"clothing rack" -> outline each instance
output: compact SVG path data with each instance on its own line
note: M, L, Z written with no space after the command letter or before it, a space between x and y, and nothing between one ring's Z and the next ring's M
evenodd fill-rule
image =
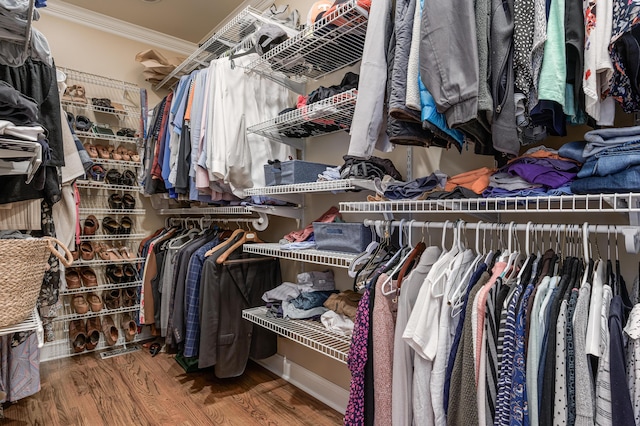
M258 212L258 217L244 218L230 218L208 217L204 216L199 218L195 217L167 217L165 221L165 226L168 227L174 225L180 224L187 227L189 223L198 224L202 230L203 229L210 226L215 223L220 223L225 224L234 223L240 225L241 223L250 225L258 231L264 230L268 225L268 216L264 213Z
M548 233L555 232L557 236L580 233L579 241L587 246L589 239L589 234L605 234L609 236L622 235L625 240L625 248L629 254L640 254L640 227L620 225L593 225L586 222L581 225L571 224L537 224L530 222L526 224L518 224L514 222L506 223L487 223L480 221L476 223L469 223L462 221L430 222L409 220L391 221L366 219L363 223L367 226L372 226L379 230L384 226L395 228L403 227L428 229L459 229L466 230L508 232L508 243L511 244L515 232L525 232L528 245L531 232ZM475 233L477 239L480 233Z

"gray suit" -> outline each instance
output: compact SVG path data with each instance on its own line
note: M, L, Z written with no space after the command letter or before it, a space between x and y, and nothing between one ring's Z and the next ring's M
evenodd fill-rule
M269 290L281 283L280 265L277 259L264 260L259 262L247 262L230 265L219 265L214 262L218 255L214 254L205 261L203 270L201 290L201 331L198 368L204 368L215 365L215 373L218 378L236 377L244 372L249 356L258 359L269 357L277 352L277 342L275 334L242 318L242 310L264 304L261 297L265 291ZM228 260L247 258L238 251L229 256Z

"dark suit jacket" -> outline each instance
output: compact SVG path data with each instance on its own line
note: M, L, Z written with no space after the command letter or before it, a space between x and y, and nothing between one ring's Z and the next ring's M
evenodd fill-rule
M242 318L242 310L263 305L262 294L282 283L278 259L272 259L255 262L245 262L228 265L214 263L217 256L213 255L205 261L202 278L201 295L202 306L201 315L201 330L198 368L203 368L215 365L215 375L220 378L235 377L240 375L244 372L249 356L258 359L269 357L277 352L277 342L275 334ZM260 256L252 256L242 255L240 249L229 256L228 260L247 258L260 258Z

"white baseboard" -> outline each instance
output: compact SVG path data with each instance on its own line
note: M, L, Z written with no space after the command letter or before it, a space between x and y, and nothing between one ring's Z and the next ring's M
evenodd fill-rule
M349 392L345 389L331 382L294 362L289 361L287 358L278 354L269 358L261 360L255 360L258 364L324 403L340 413L344 414L348 403Z

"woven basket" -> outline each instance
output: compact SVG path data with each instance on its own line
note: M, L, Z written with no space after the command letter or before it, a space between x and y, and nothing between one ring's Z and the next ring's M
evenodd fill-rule
M24 321L30 314L36 305L45 272L48 267L48 259L51 253L59 258L65 266L69 266L73 260L71 254L67 248L55 238L46 237L31 239L0 239L0 327L4 327ZM54 246L56 242L65 252L64 258Z

